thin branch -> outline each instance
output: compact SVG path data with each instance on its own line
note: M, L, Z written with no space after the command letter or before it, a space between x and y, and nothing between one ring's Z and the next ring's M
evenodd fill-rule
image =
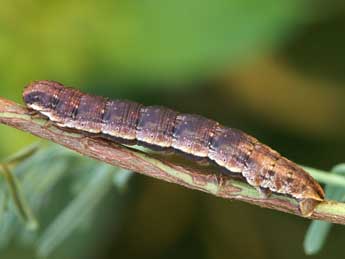
M297 201L291 198L283 196L273 195L269 198L262 197L254 188L240 180L232 178L229 175L220 173L213 169L202 167L196 167L172 162L166 159L159 157L158 158L134 149L112 143L99 138L89 137L82 134L69 132L52 125L46 126L47 121L40 118L34 118L29 115L27 109L11 101L0 98L0 123L28 132L41 138L49 140L78 152L83 155L88 156L115 166L121 167L130 170L165 181L181 185L191 189L195 189L224 198L243 201L263 207L294 214L300 216ZM334 201L325 201L318 206L310 218L327 221L340 224L345 224L345 204Z

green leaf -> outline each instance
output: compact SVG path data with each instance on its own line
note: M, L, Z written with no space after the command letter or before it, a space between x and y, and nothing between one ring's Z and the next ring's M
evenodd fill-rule
M121 191L125 190L130 177L133 175L133 172L123 169L121 169L114 173L113 180L114 185Z
M33 230L37 229L38 225L37 221L32 211L25 198L19 185L19 182L15 175L13 174L5 164L0 164L0 168L8 186L11 196L17 212L18 212L18 214L23 220L25 222L28 229Z
M310 225L307 231L304 242L304 250L306 254L311 255L318 253L324 245L331 228L332 224L327 222L320 221L314 220ZM342 187L329 183L325 188L326 198L341 201L345 201L345 189ZM338 175L344 177L345 175L345 164L339 164L332 169L331 172L332 175L336 176Z
M88 220L90 215L95 209L104 196L110 189L112 186L112 180L114 171L114 167L103 164L102 163L93 173L93 175L88 184L84 186L83 190L79 192L75 199L68 204L68 205L47 228L43 233L37 243L37 252L39 256L45 257L49 255L81 225L86 220Z
M2 162L4 163L9 167L17 165L17 164L22 162L26 159L34 155L38 150L41 146L41 142L37 142L21 150L15 154L9 157L5 160Z
M345 188L345 176L340 173L341 174L336 174L317 169L305 166L302 166L306 171L318 181L327 185L331 185L340 187ZM332 172L336 171L341 172L342 167L343 169L343 163L339 165L334 167Z
M4 191L6 190L0 190L0 222L2 222L3 217L7 207L8 201L8 196L6 192Z
M123 190L126 186L131 173L122 169L117 169L111 166L83 157L76 153L56 145L50 145L33 153L29 159L19 159L12 171L5 167L5 177L6 181L0 181L0 249L4 249L14 241L29 248L38 245L38 254L48 254L60 246L62 242L78 231L89 229L93 220L99 204L105 199L108 191L114 188L114 183L117 189ZM28 231L18 219L18 215L24 218L28 218L26 205L35 211L41 223L40 231ZM17 157L27 157L19 154L27 154L26 150L32 150L32 148L27 148L4 161L15 161ZM13 199L8 199L9 195L6 191L5 184L9 185ZM120 194L117 199L123 199ZM20 186L18 186L18 179L20 179ZM53 199L55 203L50 203ZM25 197L26 201L22 202Z

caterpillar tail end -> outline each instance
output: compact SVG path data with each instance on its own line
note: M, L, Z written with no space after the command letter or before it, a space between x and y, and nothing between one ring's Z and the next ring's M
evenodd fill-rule
M310 217L313 213L318 204L319 204L323 201L320 200L317 200L309 198L307 198L299 201L299 208L300 212L303 217Z

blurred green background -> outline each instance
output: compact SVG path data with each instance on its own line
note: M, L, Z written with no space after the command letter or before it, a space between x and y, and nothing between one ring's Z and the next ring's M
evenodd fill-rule
M344 161L345 133L345 5L342 1L264 0L190 0L161 1L157 0L79 1L33 1L1 0L0 8L0 96L20 102L23 87L32 80L45 79L54 80L94 93L110 97L131 99L148 105L161 104L187 113L198 113L217 120L226 125L244 130L298 163L327 170L337 163ZM135 174L130 177L123 192L111 187L95 208L93 215L84 225L63 238L63 242L50 254L49 258L241 258L305 258L302 243L309 221L289 215L237 202L231 202ZM86 176L80 166L93 162L76 158L73 169L60 166L66 173L45 191L52 195L36 212L43 227L35 234L29 234L31 240L38 240L45 226L65 209L76 192L74 186L83 185ZM20 231L10 237L0 236L0 258L35 258L37 241L32 241L29 246L17 241L24 238ZM6 157L38 139L28 134L0 125L0 157ZM335 226L325 247L315 258L341 258L345 237L343 227ZM46 167L39 172L46 175L57 174L59 170L48 171ZM53 160L46 156L42 163L54 165ZM87 172L89 179L97 172Z

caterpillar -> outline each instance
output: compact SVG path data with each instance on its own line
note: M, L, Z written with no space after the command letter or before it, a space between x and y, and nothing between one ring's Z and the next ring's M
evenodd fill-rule
M215 121L199 115L182 113L160 106L145 106L135 102L124 100L110 100L104 97L86 94L78 90L53 81L42 80L33 82L26 86L23 92L23 99L28 108L45 116L53 123L60 127L70 128L89 133L96 134L109 140L109 137L124 143L130 141L151 147L168 148L179 151L193 157L211 160L231 174L239 174L251 185L267 195L274 193L291 196L298 201L300 211L303 216L311 216L317 204L324 200L324 192L320 185L306 172L296 164L253 137L237 129L226 127Z

